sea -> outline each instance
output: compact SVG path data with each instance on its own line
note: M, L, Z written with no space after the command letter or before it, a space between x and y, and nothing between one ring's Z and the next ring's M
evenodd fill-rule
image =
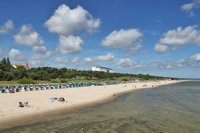
M59 116L42 121L27 125L15 127L1 131L3 133L200 133L200 81L188 81L185 82L162 86L156 88L146 89L140 90L126 94L120 96L114 100L97 106L69 113L63 114Z

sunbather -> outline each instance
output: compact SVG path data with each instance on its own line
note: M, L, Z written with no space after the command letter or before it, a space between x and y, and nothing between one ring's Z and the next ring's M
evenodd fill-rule
M65 102L65 99L62 97L61 96L58 100L58 101L63 102Z
M19 107L24 107L24 104L21 102L19 102Z

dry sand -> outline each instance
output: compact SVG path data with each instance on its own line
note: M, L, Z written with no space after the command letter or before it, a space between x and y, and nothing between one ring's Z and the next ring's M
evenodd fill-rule
M144 83L138 82L140 83L130 83L114 85L104 86L96 86L76 88L72 88L52 90L47 90L33 91L13 93L13 94L8 93L4 94L0 93L0 129L11 127L18 125L27 123L31 123L38 120L41 120L46 117L55 115L61 112L65 112L75 110L93 105L95 105L111 100L121 94L140 89L156 87L162 85L170 84L180 82L182 81L170 80L155 82L152 81ZM52 103L48 99L54 97L64 97L67 102L63 103L56 101ZM30 107L26 107L22 108L18 107L18 102L23 102L28 101Z

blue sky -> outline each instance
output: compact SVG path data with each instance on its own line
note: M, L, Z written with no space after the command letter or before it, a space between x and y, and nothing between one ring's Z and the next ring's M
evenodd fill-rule
M152 1L142 0L68 0L56 0L52 1L46 0L38 1L40 0L2 0L0 3L0 58L6 57L10 57L13 64L22 64L28 62L31 67L46 66L71 68L89 70L94 65L98 65L111 68L116 72L152 74L153 75L180 77L200 78L200 25L199 21L200 13L200 0L156 0Z

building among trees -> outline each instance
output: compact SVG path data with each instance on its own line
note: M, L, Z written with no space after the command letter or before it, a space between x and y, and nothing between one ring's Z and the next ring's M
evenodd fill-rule
M114 71L110 68L98 66L94 66L90 69L93 71L105 72L109 73L113 73Z
M14 68L18 68L19 66L23 66L27 71L29 68L29 64L27 63L23 65L16 64L12 65Z

